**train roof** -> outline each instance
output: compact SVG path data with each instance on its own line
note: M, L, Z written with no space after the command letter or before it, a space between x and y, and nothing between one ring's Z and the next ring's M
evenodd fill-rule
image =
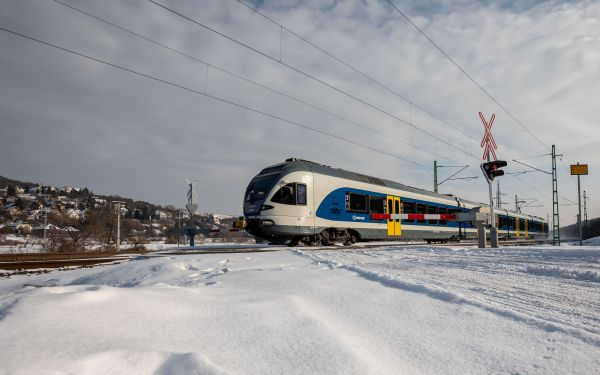
M277 164L265 168L258 174L261 175L275 173L275 172L282 173L282 172L289 173L297 171L308 171L324 175L343 178L345 179L407 191L415 193L440 199L449 199L454 200L457 198L463 203L471 204L475 206L485 206L484 204L473 201L463 199L450 194L440 194L423 189L413 187L396 182L342 169L329 166L301 159L293 158L288 158L285 162ZM538 217L515 212L510 210L505 210L517 215L530 216L540 220L546 221Z

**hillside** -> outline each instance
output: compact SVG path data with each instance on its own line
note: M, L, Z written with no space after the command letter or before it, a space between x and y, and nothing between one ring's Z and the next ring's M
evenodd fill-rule
M147 241L154 240L176 243L186 241L183 235L185 226L191 225L201 228L214 237L230 237L236 234L228 234L228 229L232 227L233 217L208 213L199 213L190 218L187 211L170 206L163 206L116 195L104 195L94 194L89 188L71 187L67 186L59 187L15 180L0 176L0 235L14 234L27 238L47 238L45 246L52 251L77 251L97 245L105 247L115 246L118 226L120 232L121 240L139 246ZM114 201L122 202L121 223L117 226L117 218ZM0 237L0 244L4 240Z
M600 236L600 218L593 218L595 219L588 220L588 224L587 228L583 227L583 239L586 239ZM577 224L572 224L572 225L561 227L561 237L575 238L579 238L579 229Z

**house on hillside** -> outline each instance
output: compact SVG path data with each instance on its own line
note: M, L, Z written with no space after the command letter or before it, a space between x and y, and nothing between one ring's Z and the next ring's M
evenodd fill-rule
M107 205L107 201L104 199L96 197L93 197L95 206L100 206L105 207Z
M70 208L65 213L66 216L71 219L78 220L79 220L80 216L79 212L74 209Z
M24 188L17 186L15 188L15 192L17 195L24 194L25 191Z
M21 223L23 224L18 224L16 227L17 233L23 235L30 235L33 229L31 225L26 223Z
M8 187L3 187L5 188L0 188L0 197L6 197L8 194Z
M160 210L156 210L154 216L160 221L166 220L168 217L166 213Z

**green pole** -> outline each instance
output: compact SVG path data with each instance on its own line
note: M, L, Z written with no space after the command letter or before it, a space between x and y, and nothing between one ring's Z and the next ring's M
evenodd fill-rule
M558 190L557 181L556 158L556 154L555 145L552 145L552 170L553 192L553 245L560 245L560 234L559 213Z

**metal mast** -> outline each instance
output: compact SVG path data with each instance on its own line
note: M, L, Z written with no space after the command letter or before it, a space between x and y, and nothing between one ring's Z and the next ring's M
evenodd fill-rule
M587 205L587 199L588 199L585 189L583 193L584 203L584 232L587 237L588 234L588 224Z
M437 193L438 193L438 183L437 166L437 162L438 161L434 160L434 192Z
M560 235L559 212L559 207L558 188L557 181L556 158L556 154L555 145L552 145L552 171L553 193L553 245L560 245Z

